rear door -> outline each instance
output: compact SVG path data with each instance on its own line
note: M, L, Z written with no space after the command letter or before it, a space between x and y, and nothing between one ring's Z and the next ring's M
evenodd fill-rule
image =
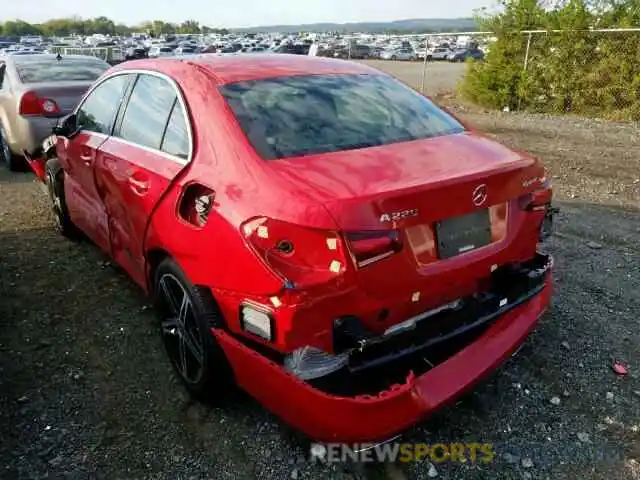
M132 77L125 74L108 78L90 92L76 111L79 132L70 139L61 138L57 150L59 159L65 171L65 192L70 216L74 223L104 250L109 250L108 231L106 212L95 183L94 171L99 159L99 148L106 140L111 132L120 105L124 97L127 86Z
M182 97L176 84L167 77L149 72L139 74L132 89L126 105L119 116L113 135L100 146L101 154L96 173L97 185L108 216L110 245L114 259L140 284L145 283L144 256L144 239L147 226L154 209L174 179L190 160L191 152L190 128Z

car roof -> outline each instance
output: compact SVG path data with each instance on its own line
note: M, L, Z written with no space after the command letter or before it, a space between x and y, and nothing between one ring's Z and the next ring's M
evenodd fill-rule
M302 55L266 53L246 54L213 54L190 55L186 57L172 57L160 59L149 59L128 61L114 67L114 71L130 69L148 69L158 71L172 70L176 63L183 63L206 71L216 79L219 84L224 84L277 77L308 75L349 74L367 74L384 75L380 71L363 64L342 60Z
M6 61L17 60L20 64L28 62L46 59L55 60L57 59L57 54L37 54L19 55L8 54L3 57ZM96 57L87 55L61 55L62 60L70 58L76 60L102 60Z

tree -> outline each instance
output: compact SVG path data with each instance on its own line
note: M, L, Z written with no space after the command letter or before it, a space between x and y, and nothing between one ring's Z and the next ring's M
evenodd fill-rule
M103 16L87 21L87 27L84 29L87 30L91 33L104 34L112 35L115 34L115 25L113 21Z
M177 33L188 34L197 34L201 33L201 29L199 23L193 20L187 20L178 26L176 30Z
M151 21L151 32L157 37L161 35L164 35L176 33L176 26L170 23L158 20Z
M557 0L543 4L533 0L503 0L503 10L482 18L483 30L494 31L497 38L482 64L471 64L460 86L462 95L475 103L494 108L510 107L547 112L566 112L636 120L640 120L640 35L636 32L593 32L592 29L629 27L640 23L640 0ZM531 29L547 30L547 34L528 34L522 32Z
M2 30L4 35L9 36L38 35L42 33L34 26L28 23L21 20L17 20L15 21L8 21L4 23Z
M497 39L486 56L485 62L472 64L461 86L463 94L468 98L480 104L494 108L501 108L505 106L515 109L519 102L519 92L527 80L523 72L523 66L526 53L526 38L520 33L524 30L530 30L544 28L545 11L537 0L501 0L500 5L501 9L500 13L492 14L485 10L481 11L476 20L481 30L493 32Z

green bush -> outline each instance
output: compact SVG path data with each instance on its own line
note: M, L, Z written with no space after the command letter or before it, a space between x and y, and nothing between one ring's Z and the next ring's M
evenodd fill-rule
M640 120L640 32L594 32L590 29L620 28L640 24L640 0L613 0L607 1L571 0L558 4L554 9L543 9L537 0L503 0L501 12L479 20L486 30L495 32L497 41L492 44L484 63L471 64L460 85L460 91L464 98L480 105L491 108L501 108L508 106L512 109L558 113L571 113L624 120ZM528 30L543 30L548 33L522 33ZM528 43L529 47L526 71L525 62Z

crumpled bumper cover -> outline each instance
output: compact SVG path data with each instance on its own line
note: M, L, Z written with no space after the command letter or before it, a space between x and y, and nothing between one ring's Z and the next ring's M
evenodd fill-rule
M281 367L243 344L222 330L213 331L231 363L238 384L267 408L298 430L317 441L350 443L383 441L401 432L458 397L490 373L515 351L526 338L550 303L552 292L551 271L548 271L543 289L538 294L502 315L475 341L442 363L420 376L409 375L404 384L393 386L377 395L363 395L355 397L332 396L316 389L288 373Z

